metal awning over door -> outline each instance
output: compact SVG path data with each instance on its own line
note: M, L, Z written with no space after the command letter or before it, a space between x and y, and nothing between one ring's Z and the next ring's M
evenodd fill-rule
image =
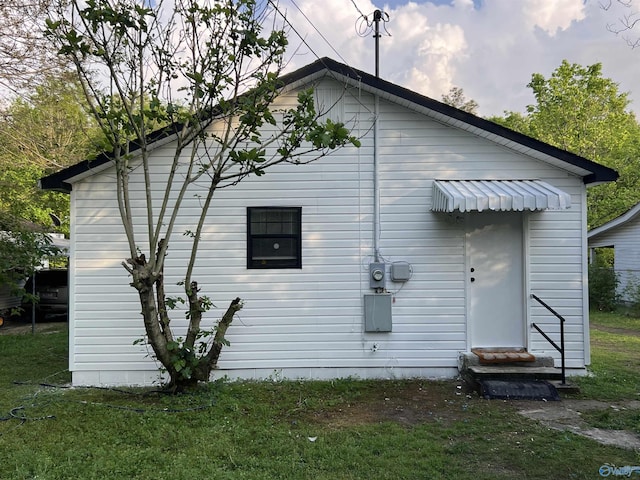
M433 185L432 212L458 212L485 211L518 211L561 210L570 208L571 198L569 194L541 180L435 180Z

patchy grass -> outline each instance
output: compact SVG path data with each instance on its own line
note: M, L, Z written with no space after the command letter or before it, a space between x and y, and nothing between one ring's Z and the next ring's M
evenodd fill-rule
M640 436L640 409L631 409L615 407L610 407L609 409L603 410L594 410L583 413L583 419L590 425L596 428L615 430L626 430L634 433Z
M592 364L589 370L591 376L575 379L581 389L580 397L617 403L604 409L594 409L583 413L582 418L590 427L614 430L627 430L640 436L640 319L619 313L591 312L591 332Z
M597 329L608 328L614 329L621 333L633 336L640 336L640 318L624 314L624 312L611 313L605 312L592 311L590 314L590 320L592 327L596 327Z
M488 401L467 393L458 382L337 380L330 382L281 382L211 383L185 395L167 396L148 389L117 390L66 388L66 332L43 335L0 336L0 345L5 367L0 372L0 448L3 452L0 473L1 479L158 479L370 479L497 479L598 478L601 464L640 465L639 453L602 445L570 433L553 430L517 414L522 402ZM636 343L602 337L594 347L594 382L582 396L597 395L597 385L610 390L624 378L631 382L631 374L637 366L624 357L625 348L637 348ZM593 422L631 427L637 419L629 409L629 417L593 418ZM631 387L614 390L617 399L636 399ZM615 350L619 356L610 361L608 353Z
M574 379L580 386L583 397L604 400L640 400L640 328L634 327L639 320L613 313L606 313L598 312L592 314L591 321L592 325L591 332L592 364L589 368L591 375L587 377Z

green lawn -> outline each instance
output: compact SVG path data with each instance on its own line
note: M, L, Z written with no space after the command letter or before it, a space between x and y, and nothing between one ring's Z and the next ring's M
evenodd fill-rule
M591 332L592 365L590 370L593 375L575 380L580 386L584 397L605 400L640 400L640 319L627 317L613 313L596 312L591 314Z
M0 349L4 367L0 372L0 479L356 479L570 479L601 478L597 471L602 464L640 465L640 454L627 450L605 446L570 433L552 430L516 414L520 402L488 401L466 393L458 382L341 380L330 382L283 382L213 383L187 395L167 396L148 390L114 390L54 387L69 381L66 365L66 331L48 334L0 336ZM640 400L640 370L638 337L593 330L593 376L579 380L583 398L605 398L612 401ZM638 411L596 413L587 420L604 428L638 429ZM601 324L616 325L616 319L609 317Z

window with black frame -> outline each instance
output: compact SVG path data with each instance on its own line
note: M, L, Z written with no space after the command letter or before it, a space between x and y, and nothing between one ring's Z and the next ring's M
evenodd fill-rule
M302 268L301 249L301 207L247 207L247 268Z

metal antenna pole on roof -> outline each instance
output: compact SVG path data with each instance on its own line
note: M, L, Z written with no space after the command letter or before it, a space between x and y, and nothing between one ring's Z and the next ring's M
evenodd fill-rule
M379 78L379 40L380 36L379 29L379 23L382 18L382 12L379 10L375 10L373 19L374 23L374 28L375 50L375 76Z

